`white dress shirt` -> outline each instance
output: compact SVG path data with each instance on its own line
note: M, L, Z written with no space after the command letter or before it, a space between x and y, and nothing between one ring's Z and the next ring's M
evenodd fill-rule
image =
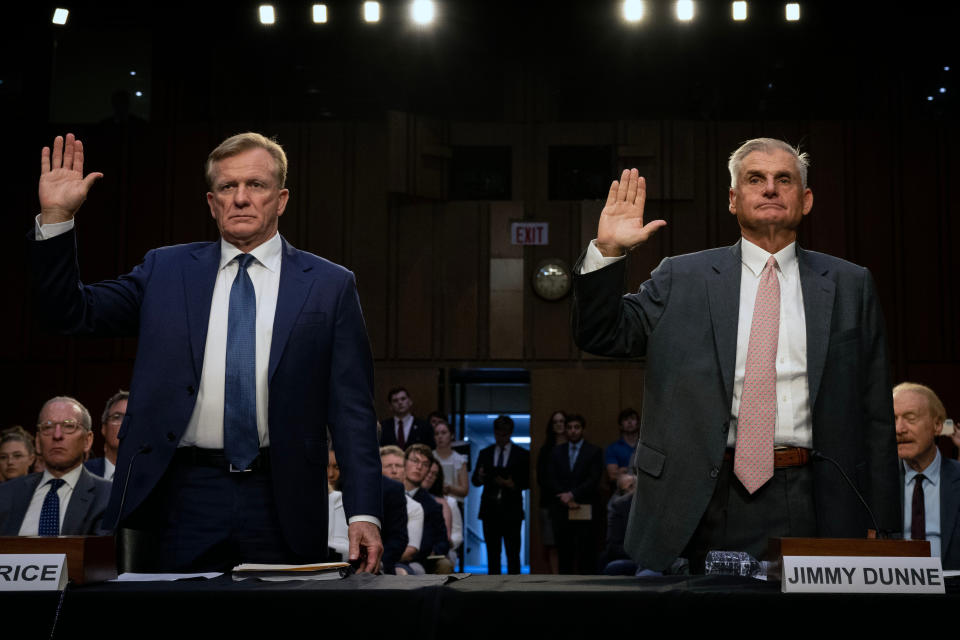
M111 462L108 458L104 457L104 473L103 478L107 480L112 480L115 473L115 464Z
M494 456L494 467L506 467L508 463L511 449L511 443L507 442L502 449L498 446L495 447Z
M349 549L348 526L346 521L342 498L342 492L338 491L333 491L328 494L328 540L327 545L341 555L342 559L347 560Z
M398 435L398 427L397 423L399 420L401 424L400 426L403 430L403 442L409 445L408 441L412 427L414 423L414 418L413 414L409 414L402 418L395 417L393 418L392 427L395 435Z
M775 254L778 265L777 275L780 286L780 327L776 368L777 372L777 415L774 441L776 445L812 447L812 426L807 375L806 324L795 241ZM736 439L736 425L742 391L751 325L760 276L770 254L744 238L741 243L742 265L735 373L727 446L734 447ZM604 257L596 247L594 239L588 247L581 269L581 274L586 274L620 260L626 256Z
M23 536L34 536L39 535L39 521L43 503L50 489L49 483L54 477L49 471L45 469L39 484L32 497L20 528L18 535ZM59 502L59 529L62 530L64 520L72 493L78 483L82 470L82 463L61 477L65 482L57 491Z
M222 449L228 316L230 291L240 266L234 259L242 252L221 238L221 259L211 303L201 377L195 407L179 446L193 446L210 449ZM256 388L257 426L261 447L269 447L268 412L269 391L268 386L268 371L274 321L280 280L282 244L278 232L269 240L249 252L256 259L246 268L254 287L256 298Z
M424 511L422 505L405 493L406 500L407 512L408 546L419 550L421 545L424 523Z

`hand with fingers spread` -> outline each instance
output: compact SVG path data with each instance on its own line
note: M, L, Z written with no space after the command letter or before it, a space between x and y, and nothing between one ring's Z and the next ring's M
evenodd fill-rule
M636 246L644 243L660 228L666 225L665 220L654 220L645 225L643 216L646 193L645 179L639 176L637 169L623 170L621 180L612 182L606 203L601 213L598 228L596 246L604 256L610 257L623 255Z
M44 147L41 154L41 173L39 183L39 197L41 209L41 224L48 224L68 221L72 219L86 198L89 191L94 182L104 176L97 171L83 176L84 153L82 142L69 132L65 139L61 136L56 137L52 149Z

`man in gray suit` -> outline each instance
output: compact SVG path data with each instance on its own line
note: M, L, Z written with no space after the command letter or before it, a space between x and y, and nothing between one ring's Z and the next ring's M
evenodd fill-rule
M111 490L111 483L87 471L82 464L84 456L93 443L90 414L81 403L71 397L59 396L46 401L41 410L37 427L37 448L45 464L45 472L31 474L0 485L0 535L82 535L98 533Z
M634 168L612 183L596 236L574 270L573 330L578 346L589 352L607 356L647 357L641 436L632 464L638 480L624 547L643 568L665 570L679 557L688 557L694 572L702 568L703 557L710 549L741 550L761 557L771 536L865 537L872 521L829 457L859 486L883 530L899 530L899 501L895 479L896 455L882 313L867 269L796 246L797 227L813 206L813 195L806 183L807 157L782 141L765 138L747 141L730 156L729 211L736 216L743 238L733 246L664 259L638 293L621 297L627 251L647 241L666 221L644 222L645 183Z
M905 381L893 388L893 396L898 454L902 462L900 478L904 499L903 534L905 539L928 540L931 546L931 556L941 557L943 569L960 569L960 536L955 532L960 523L957 516L960 509L960 462L942 457L936 445L936 438L941 432L947 415L944 406L934 391L925 385Z

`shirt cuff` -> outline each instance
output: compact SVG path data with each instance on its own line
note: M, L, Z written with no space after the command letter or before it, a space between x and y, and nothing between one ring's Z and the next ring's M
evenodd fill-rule
M366 515L357 515L352 517L348 521L348 525L357 522L368 522L374 524L378 529L382 528L380 520L375 517Z
M74 228L75 223L73 219L58 223L47 224L45 225L41 224L41 215L37 214L35 221L35 239L39 241L50 239L67 232Z
M612 257L604 257L596 246L596 239L593 239L588 246L584 259L582 262L579 274L584 275L607 266L613 263L624 259L627 255Z

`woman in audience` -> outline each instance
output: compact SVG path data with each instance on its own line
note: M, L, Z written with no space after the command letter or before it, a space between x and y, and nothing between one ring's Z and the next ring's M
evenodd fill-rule
M566 415L564 411L558 410L553 412L546 426L545 440L539 451L537 461L537 481L539 488L539 514L540 536L544 559L553 574L559 573L558 557L550 512L551 502L556 492L549 469L554 447L565 443L566 439L565 435Z
M21 426L15 426L0 432L0 475L5 480L9 480L29 474L36 459L33 440L28 433Z
M450 544L449 559L456 567L458 556L458 550L463 541L463 518L456 499L450 495L444 496L442 492L444 473L443 469L439 463L434 460L429 471L421 484L421 488L425 489L435 497L438 503L442 506Z
M327 478L329 491L341 491L340 480L340 472L333 449L329 449L328 455Z
M468 458L452 449L453 436L450 428L445 419L436 420L434 431L436 448L433 452L434 458L439 462L443 469L443 475L446 480L437 490L443 491L441 495L451 495L461 504L469 489L467 469Z

